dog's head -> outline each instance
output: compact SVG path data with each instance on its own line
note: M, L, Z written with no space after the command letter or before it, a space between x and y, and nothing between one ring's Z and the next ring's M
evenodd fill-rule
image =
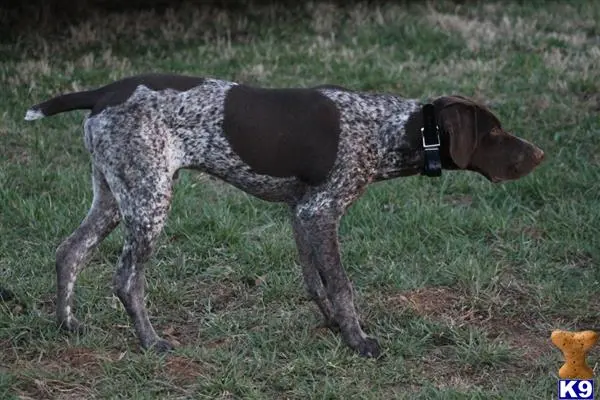
M461 96L445 96L437 99L433 102L438 116L438 123L441 130L447 133L449 141L449 155L458 168L479 172L492 182L518 179L530 173L544 158L544 153L541 149L529 142L505 131L497 117L484 106Z

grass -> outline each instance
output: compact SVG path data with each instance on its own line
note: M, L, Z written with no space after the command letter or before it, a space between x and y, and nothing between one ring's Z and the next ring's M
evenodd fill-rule
M554 397L561 354L548 340L553 329L600 329L600 199L600 68L600 5L592 0L567 2L439 2L341 6L330 3L252 6L245 13L185 6L160 15L146 11L92 16L64 29L58 38L32 32L0 47L0 81L4 90L0 103L0 282L15 292L17 299L0 303L0 398L42 399L119 398L199 398L546 399ZM143 71L170 71L223 78L267 86L306 86L328 82L362 90L386 91L421 99L455 92L488 102L508 129L538 144L547 153L547 161L531 175L517 182L495 185L472 173L446 173L439 179L412 177L374 185L350 210L341 227L344 264L356 287L357 301L369 332L379 338L386 353L382 360L365 360L351 353L336 335L318 327L320 320L314 306L305 296L285 207L265 203L201 174L183 173L175 193L172 213L148 272L147 300L154 324L162 335L179 344L174 356L165 358L139 351L128 317L111 292L110 281L122 239L118 230L104 242L80 277L76 291L77 314L91 329L86 335L69 336L57 330L54 321L54 249L82 220L91 200L89 159L83 147L80 111L29 124L22 120L27 107L59 92L91 87ZM587 360L595 367L600 354L594 349Z

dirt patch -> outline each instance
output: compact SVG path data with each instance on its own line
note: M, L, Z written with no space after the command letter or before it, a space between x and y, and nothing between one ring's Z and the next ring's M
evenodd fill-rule
M106 363L129 362L122 358L126 354L116 351L100 352L84 347L63 347L51 352L40 354L22 354L7 367L15 374L19 375L19 381L13 389L23 399L94 399L94 382L103 376L102 364ZM162 367L158 367L154 372L157 376L161 376L178 387L192 384L206 372L207 368L196 361L182 356L171 355L166 358ZM85 385L74 383L84 377ZM3 350L6 345L3 340L0 344Z
M102 375L102 362L119 360L119 354L115 352L101 353L85 347L62 347L46 353L36 353L18 354L12 361L10 367L11 372L19 376L19 383L13 388L21 399L94 399L93 388L95 379ZM86 382L85 386L74 382L77 377L85 377ZM13 349L13 353L18 351Z
M459 293L455 290L445 287L431 287L427 288L420 288L413 291L404 292L392 297L388 300L394 305L404 307L409 307L421 315L428 316L443 316L452 317L457 315L455 309L460 299Z
M165 364L164 371L168 378L178 385L188 385L196 382L199 377L203 376L204 368L196 361L180 356L170 356Z
M101 365L105 362L110 362L120 359L119 353L115 351L102 353L85 347L64 347L47 353L36 356L32 354L28 355L28 359L21 359L17 364L21 364L21 369L38 368L42 365L44 371L50 373L59 373L69 370L73 370L80 374L84 374L88 377L98 376L102 374L102 370Z
M226 345L230 343L231 342L231 338L227 337L221 337L223 338L218 338L204 344L203 346L206 348L210 348L212 349L221 347Z
M420 368L426 376L430 377L430 382L439 389L452 389L460 391L465 391L470 390L476 387L485 385L486 381L489 382L490 373L484 369L475 370L474 368L467 366L460 366L455 363L442 358L426 357L421 363Z
M454 328L475 327L483 329L489 339L502 339L512 348L516 349L529 359L535 359L552 348L546 333L534 328L535 322L535 316L527 315L526 306L528 299L524 298L523 289L507 288L496 291L493 296L486 299L473 300L473 296L464 293L457 289L446 287L427 287L405 292L399 293L388 298L388 306L407 308L428 319L439 321ZM501 309L523 307L523 314L516 318L506 315Z
M389 308L400 308L411 311L427 320L439 322L455 329L474 327L483 331L489 340L496 341L513 350L513 354L519 354L518 358L508 359L503 363L491 365L481 364L471 364L457 357L454 339L446 334L432 337L433 348L428 352L419 358L415 368L427 377L428 381L440 389L449 388L461 391L488 387L500 373L509 379L528 376L533 379L541 373L539 359L556 351L548 338L550 333L535 327L535 316L526 315L526 304L532 299L524 299L523 288L508 287L495 290L485 298L480 298L456 288L443 287L426 287L389 296L386 302ZM522 304L524 308L520 312L515 309ZM513 312L519 317L507 315Z
M194 337L197 333L197 329L193 324L189 323L180 325L176 324L171 324L162 330L162 337L167 340L176 347L182 346L182 341L185 342L187 338Z
M58 358L62 360L71 367L80 370L84 369L89 372L91 371L101 373L100 368L102 363L115 361L121 357L117 352L111 353L100 353L91 349L82 347L70 347L59 353Z

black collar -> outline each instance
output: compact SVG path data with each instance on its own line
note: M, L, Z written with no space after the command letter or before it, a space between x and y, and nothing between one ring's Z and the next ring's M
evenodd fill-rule
M436 121L434 105L429 103L422 106L423 123L423 127L421 128L423 148L424 150L424 159L423 174L430 177L437 177L441 176L442 169L440 153L440 147L439 128Z

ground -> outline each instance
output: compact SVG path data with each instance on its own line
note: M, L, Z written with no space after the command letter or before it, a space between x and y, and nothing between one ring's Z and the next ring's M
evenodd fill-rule
M549 340L552 329L600 329L600 239L600 118L600 3L590 0L567 2L407 2L395 5L301 3L296 6L253 6L246 12L181 7L160 15L149 11L89 16L52 37L42 28L0 47L0 205L0 280L17 298L0 303L0 398L43 399L144 398L273 398L548 399L556 395L556 377L563 358ZM541 146L547 159L534 173L520 181L494 185L474 173L446 172L441 178L411 177L374 185L350 210L340 229L344 264L355 285L358 305L368 332L379 338L385 353L381 360L361 359L346 348L338 336L323 328L315 307L305 296L285 207L259 201L204 175L185 172L176 189L172 213L147 274L147 300L154 324L162 335L179 344L173 357L145 354L138 348L129 319L111 291L111 277L122 240L119 229L106 240L81 275L76 291L76 313L90 327L86 334L70 336L57 330L54 320L54 249L84 217L91 199L89 158L83 147L81 111L34 122L22 121L27 107L60 92L93 87L130 74L151 71L169 71L216 77L267 86L306 86L327 83L424 99L446 94L462 94L484 101L497 113L507 129ZM593 349L587 360L596 367L600 352Z

